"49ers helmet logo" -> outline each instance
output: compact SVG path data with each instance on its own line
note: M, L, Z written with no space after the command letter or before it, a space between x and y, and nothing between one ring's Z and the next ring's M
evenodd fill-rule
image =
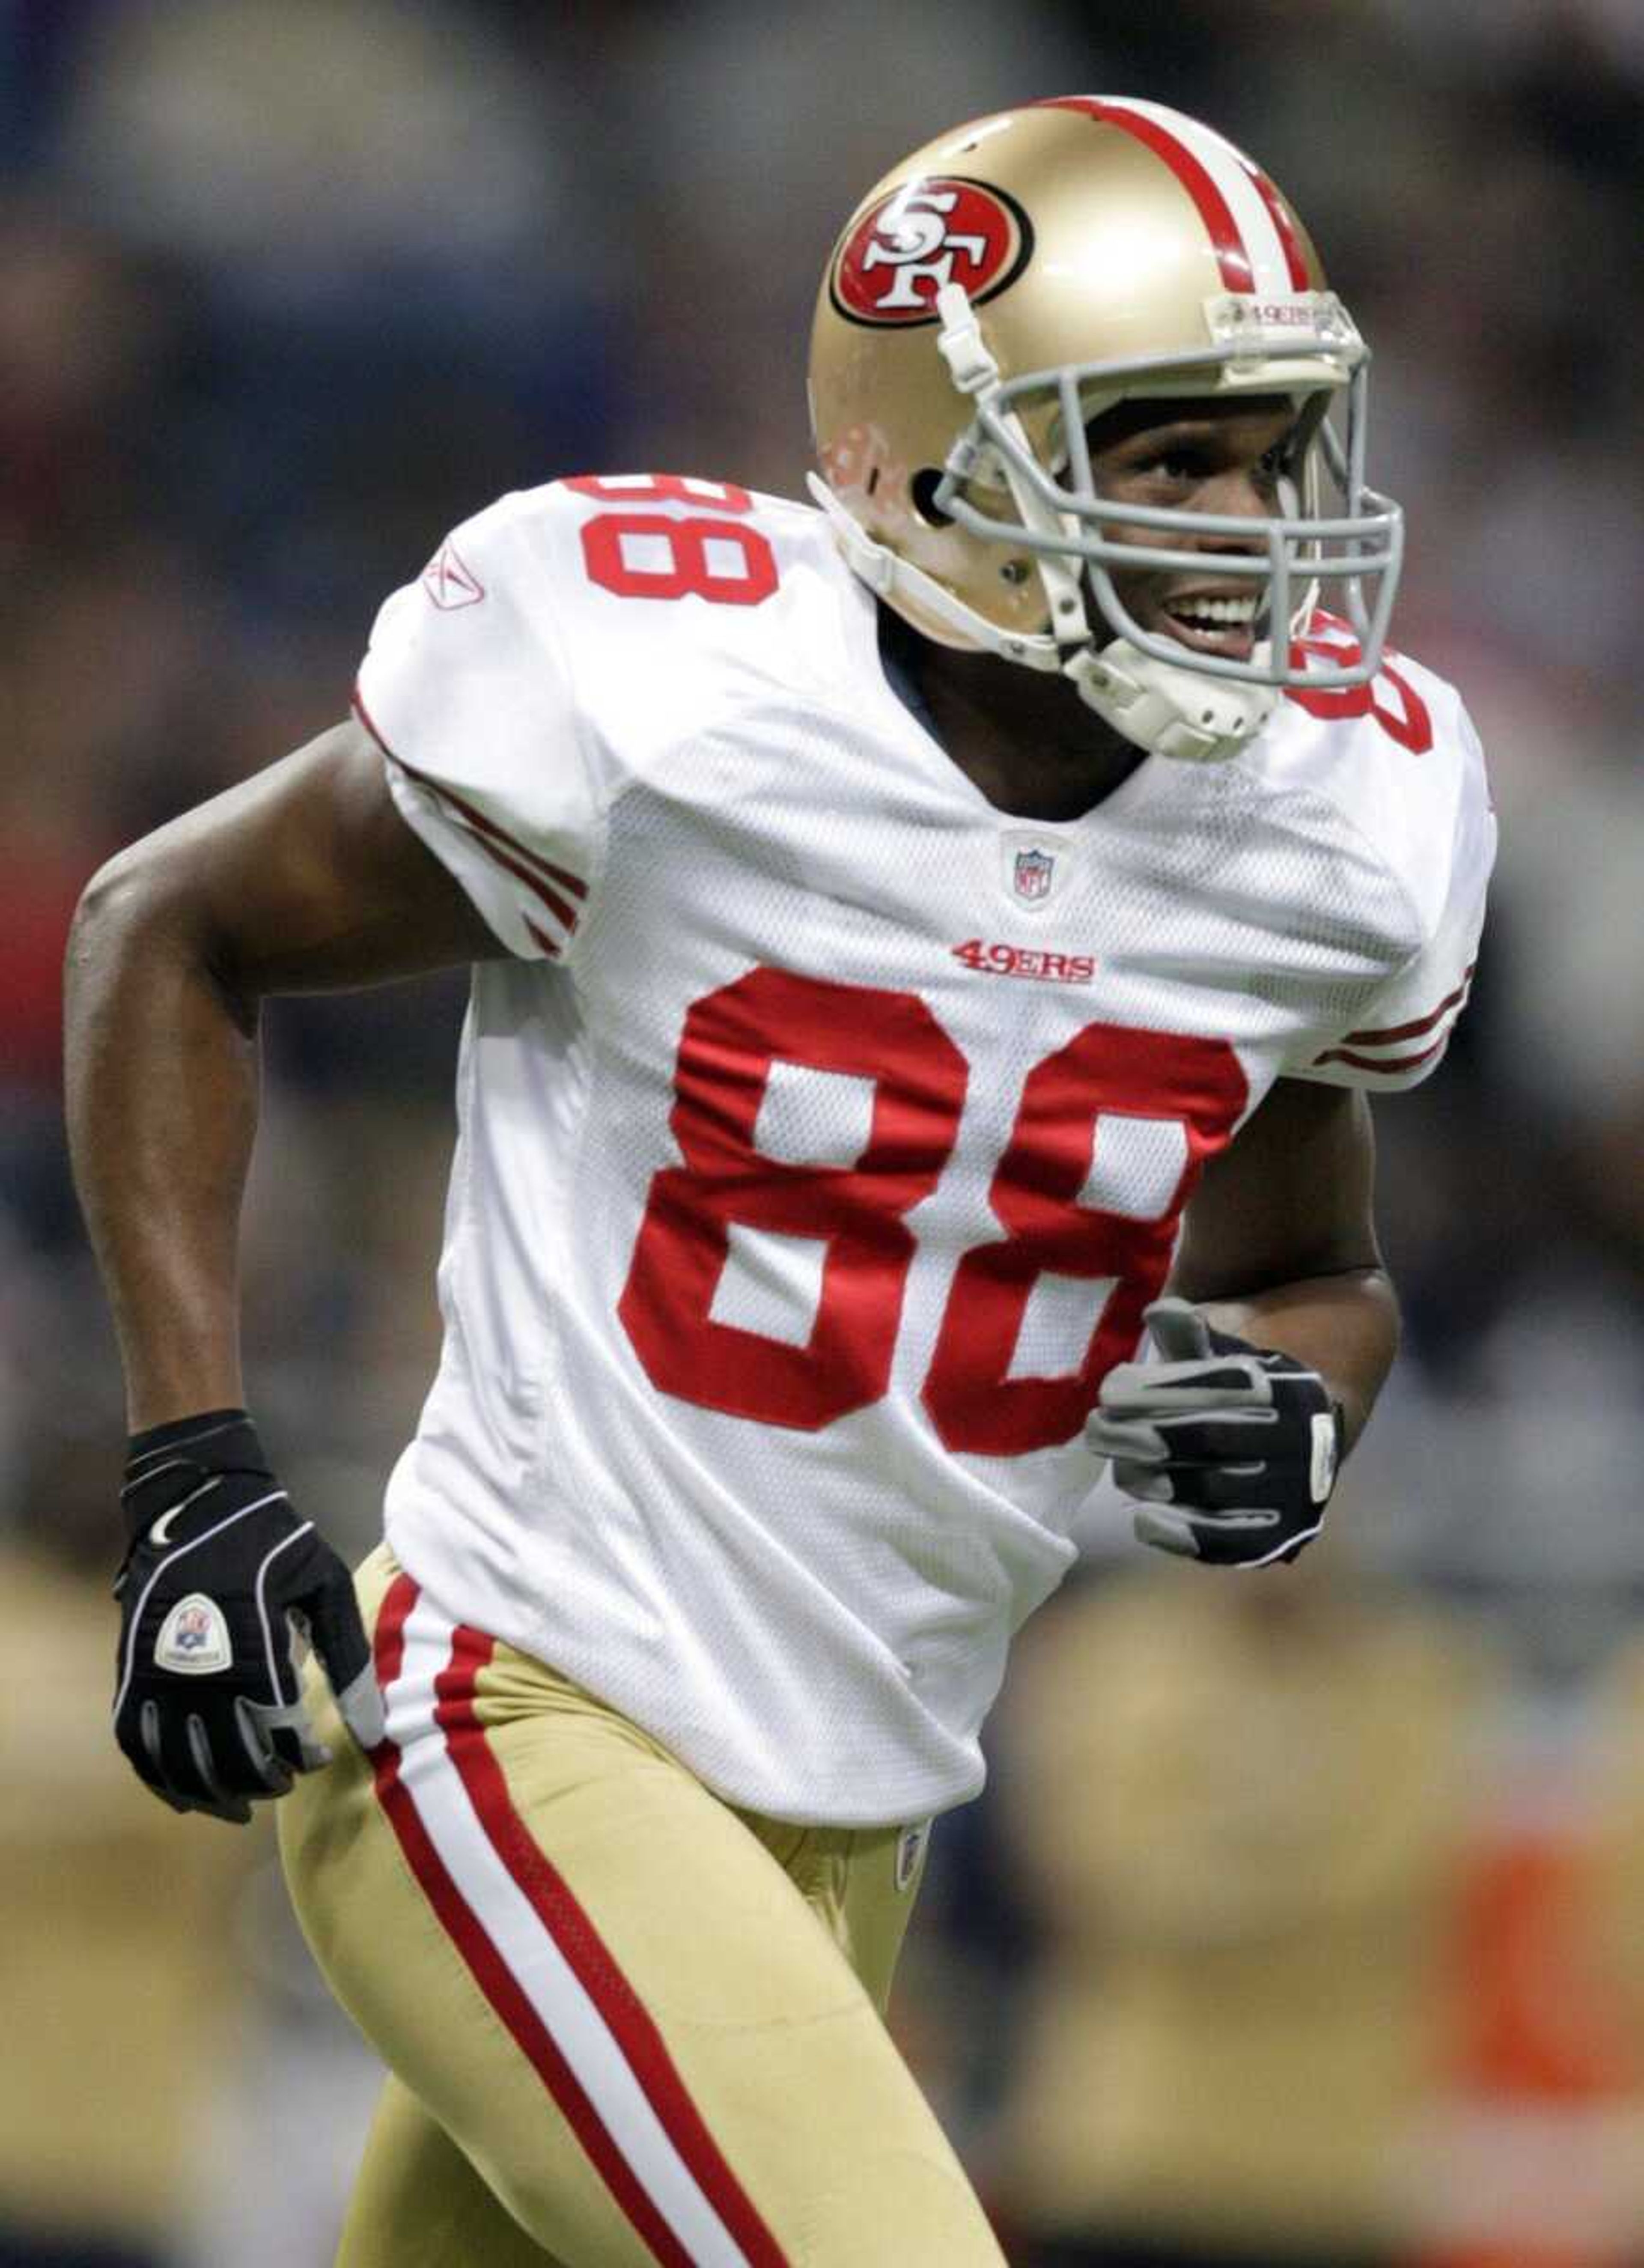
M874 202L847 232L837 248L829 275L829 297L836 310L849 320L867 325L907 326L937 321L936 293L946 284L959 283L974 303L1001 292L1021 272L1032 252L1032 226L1021 208L1002 190L960 177L924 177L904 184Z

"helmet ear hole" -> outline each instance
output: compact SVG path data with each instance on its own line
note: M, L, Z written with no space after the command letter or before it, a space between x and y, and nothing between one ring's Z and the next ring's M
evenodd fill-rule
M909 493L916 513L928 526L940 529L953 525L952 516L940 508L936 502L936 493L944 476L940 468L926 467L913 474L909 484Z

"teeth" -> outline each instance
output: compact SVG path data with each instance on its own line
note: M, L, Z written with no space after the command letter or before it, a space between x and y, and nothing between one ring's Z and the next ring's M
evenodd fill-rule
M1253 593L1245 597L1220 599L1199 597L1175 604L1173 610L1182 620L1191 624L1246 626L1253 624L1257 610L1257 598Z

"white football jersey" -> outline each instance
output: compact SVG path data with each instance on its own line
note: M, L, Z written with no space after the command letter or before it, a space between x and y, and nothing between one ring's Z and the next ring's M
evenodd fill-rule
M447 1610L555 1666L630 1715L730 1800L778 1817L866 1826L922 1816L969 1797L983 1780L977 1736L1014 1632L1074 1557L1067 1530L1095 1476L1080 1434L1106 1368L1132 1354L1199 1172L1282 1075L1382 1089L1411 1085L1436 1064L1469 985L1494 836L1477 740L1452 689L1396 656L1370 689L1283 699L1258 739L1219 764L1150 759L1083 818L1047 824L994 808L940 748L886 679L873 602L813 511L716 483L667 477L573 481L506 497L454 532L420 580L382 608L358 693L405 820L457 878L512 955L476 967L459 1071L459 1128L439 1280L446 1336L438 1379L387 1492L387 1535L402 1565Z

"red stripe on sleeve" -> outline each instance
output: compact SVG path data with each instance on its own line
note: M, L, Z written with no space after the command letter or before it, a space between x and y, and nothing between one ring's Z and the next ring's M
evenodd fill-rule
M603 2018L682 2160L753 2268L788 2268L787 2258L727 2164L681 2078L653 2020L601 1939L593 1921L519 1816L475 1710L475 1679L492 1645L477 1631L458 1631L451 1676L439 1679L436 1719L446 1733L448 1750L492 1846Z
M503 828L459 793L419 770L390 747L370 715L357 687L351 700L355 711L384 754L422 786L460 813L467 824L490 841L481 847L490 849L490 842L500 844L533 871L520 877L536 889L567 929L575 929L577 916L546 886L551 882L585 901L588 894L586 881L545 858Z
M375 1791L416 1881L483 1994L538 2075L620 2207L662 2268L694 2268L689 2257L639 2183L529 2000L443 1863L400 1777L400 1752L393 1742L386 1739L373 1754ZM398 1677L402 1659L404 1623L418 1596L416 1584L402 1574L392 1588L380 1616L374 1642L380 1683L386 1688ZM476 1663L462 1671L470 1688Z
M1348 1033L1345 1037L1346 1044L1388 1044L1416 1037L1431 1029L1448 1011L1463 1000L1468 990L1475 967L1475 963L1469 965L1460 983L1431 1012L1422 1017L1396 1027L1377 1028L1369 1027Z
M1061 107L1079 111L1125 132L1161 158L1191 197L1210 237L1218 261L1225 290L1248 294L1254 290L1252 262L1230 207L1209 172L1183 141L1159 122L1141 114L1094 97L1052 98L1036 107Z
M551 885L556 882L582 899L586 897L586 884L544 859L513 837L461 795L424 774L401 758L395 759L402 768L428 791L453 808L469 828L486 839L483 844L492 857L523 878L569 932L576 929L578 915Z
M578 916L566 902L534 873L520 858L486 837L501 834L461 798L439 786L396 758L403 770L437 799L453 806L476 840L476 847L495 865L512 874L534 893L569 936L577 928ZM541 933L527 920L534 935Z
M1428 1047L1414 1054L1390 1058L1365 1056L1345 1047L1331 1048L1315 1058L1314 1068L1334 1063L1344 1064L1351 1067L1379 1073L1393 1073L1414 1068L1441 1050L1449 1037L1448 1030Z

